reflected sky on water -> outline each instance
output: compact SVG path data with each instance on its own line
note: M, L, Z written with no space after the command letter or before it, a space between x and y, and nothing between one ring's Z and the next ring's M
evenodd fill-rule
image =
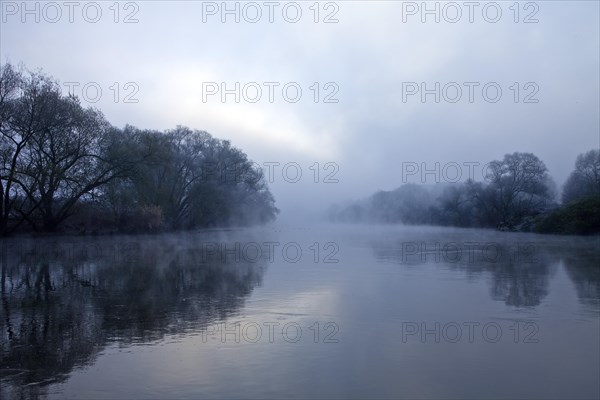
M373 397L475 398L498 397L590 398L599 396L600 356L600 239L422 227L366 226L340 225L309 228L212 230L197 233L144 236L72 237L39 239L13 238L2 242L2 295L0 348L2 397L94 398Z

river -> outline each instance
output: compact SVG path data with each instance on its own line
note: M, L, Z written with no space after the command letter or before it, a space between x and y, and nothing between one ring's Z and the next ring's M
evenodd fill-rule
M12 238L1 242L2 304L0 311L0 398L98 399L141 398L598 398L600 394L600 239L499 232L485 230L396 226L320 225L309 227L267 227L142 236L58 237L40 239Z

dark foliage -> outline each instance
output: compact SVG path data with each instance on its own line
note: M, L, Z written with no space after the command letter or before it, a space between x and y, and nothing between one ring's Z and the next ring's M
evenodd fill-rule
M128 126L122 129L111 126L99 110L83 107L75 96L63 95L57 82L42 73L29 73L7 64L0 68L0 235L21 231L51 232L62 231L93 232L125 231L130 232L148 232L176 229L189 229L211 226L260 224L273 220L278 212L261 170L255 167L242 151L232 146L229 141L216 139L206 132L180 127L164 132L141 130Z

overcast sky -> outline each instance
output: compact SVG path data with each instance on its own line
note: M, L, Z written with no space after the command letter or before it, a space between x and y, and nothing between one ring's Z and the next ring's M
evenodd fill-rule
M224 15L222 2L185 1L89 2L28 3L1 1L0 62L23 63L30 69L41 68L62 82L78 82L75 93L81 97L83 85L90 83L82 101L102 110L110 122L119 127L129 124L142 128L168 129L180 124L207 131L240 147L258 164L279 162L271 187L284 216L349 199L360 199L379 189L388 190L401 186L407 163L433 169L440 162L440 176L427 175L428 183L456 175L451 163L458 164L465 179L469 171L465 163L485 163L514 151L532 152L542 159L559 186L567 178L579 153L600 147L599 106L599 1L486 2L426 2L431 14L423 13L423 2L362 1L314 2L226 2L229 10L239 9L239 24L234 13ZM296 184L283 180L281 166L295 161L302 169L302 178ZM235 93L221 99L221 82L234 91L236 82L240 82L240 103L235 103ZM319 183L315 183L315 162L319 162ZM256 103L256 87L260 87L263 95ZM287 180L294 180L294 168L289 168ZM422 102L421 88L430 90ZM101 87L102 95L96 101L96 88ZM475 178L481 177L481 169L475 169ZM408 179L419 182L419 173ZM339 183L323 183L326 177Z

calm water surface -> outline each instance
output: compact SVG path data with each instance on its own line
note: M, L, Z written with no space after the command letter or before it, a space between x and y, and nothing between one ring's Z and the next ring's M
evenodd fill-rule
M600 390L600 239L418 227L371 227L344 225L294 229L215 230L192 234L4 240L1 244L0 397L93 398L384 398L599 398Z

